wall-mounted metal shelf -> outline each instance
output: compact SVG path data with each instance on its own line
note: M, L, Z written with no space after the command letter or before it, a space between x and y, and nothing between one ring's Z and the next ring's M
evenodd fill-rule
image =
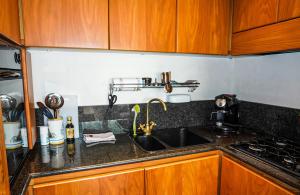
M165 86L165 84L161 83L152 83L151 85L147 85L139 83L119 83L121 84L116 83L112 83L111 85L110 83L110 89L113 91L139 91L143 89L147 89L164 88ZM173 88L188 88L188 91L191 92L195 91L199 86L201 84L198 82L186 82L180 83L172 81L171 84Z
M22 71L19 69L14 69L4 68L0 68L0 81L11 80L22 79Z

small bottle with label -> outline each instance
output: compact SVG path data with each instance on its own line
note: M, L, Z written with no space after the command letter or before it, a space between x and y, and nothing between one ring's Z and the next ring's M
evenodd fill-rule
M70 143L74 142L75 139L74 134L74 125L72 123L72 117L70 116L67 117L66 133L67 142Z

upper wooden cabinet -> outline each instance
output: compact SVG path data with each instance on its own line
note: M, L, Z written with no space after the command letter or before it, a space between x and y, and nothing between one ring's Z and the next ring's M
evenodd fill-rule
M19 10L18 1L19 0L0 0L0 33L9 39L17 43L20 43L20 32L19 17L19 13L18 8Z
M261 176L228 158L223 156L222 161L222 165L221 186L221 190L220 195L233 195L252 194L275 195L290 195L295 194L266 179Z
M300 17L300 0L279 0L278 20L281 21L293 18Z
M229 37L230 15L230 0L177 0L177 52L186 53L214 54L221 54L225 55L228 54L229 46Z
M24 22L25 44L27 46L54 47L94 48L108 49L108 0L23 0L23 14Z
M233 34L232 41L232 55L253 54L266 53L300 49L300 18L294 19L266 26L245 31Z
M145 169L146 183L146 195L169 194L175 194L188 195L192 194L203 195L210 195L217 194L218 188L218 181L219 159L218 154L213 156L205 157L201 158L178 162L166 164L150 167Z
M110 49L123 50L157 51L164 52L175 52L175 42L176 20L176 0L109 0L109 9L110 31Z
M278 0L255 0L251 1L247 0L234 0L233 17L233 32L237 32L265 25L278 22L277 21L277 16Z
M233 31L231 51L232 55L255 54L296 50L300 49L300 24L299 20L300 12L300 0L257 0L253 1L243 0L235 0L234 3Z

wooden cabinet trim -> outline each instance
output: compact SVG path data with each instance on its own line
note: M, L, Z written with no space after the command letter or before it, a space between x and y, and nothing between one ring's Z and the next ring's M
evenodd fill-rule
M201 160L205 160L212 159L220 156L218 155L213 155L205 157L191 159L185 160L174 162L162 164L150 166L149 167L145 167L146 172L148 170L150 170L155 169L163 167L171 166L181 164L192 162L198 161Z
M32 73L31 66L27 61L26 55L26 51L23 47L21 50L21 66L23 77L23 86L24 98L25 112L27 129L28 143L29 149L32 149L36 141L36 137L37 133L36 132L35 111L34 101L33 92Z

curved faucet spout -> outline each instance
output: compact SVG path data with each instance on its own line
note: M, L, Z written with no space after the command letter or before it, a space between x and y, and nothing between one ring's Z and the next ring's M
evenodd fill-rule
M149 107L150 103L155 102L159 102L162 106L165 112L166 110L167 112L167 108L166 104L160 99L158 98L154 98L150 100L149 100L147 104L146 122L146 124L141 124L139 129L143 130L145 133L145 135L151 135L151 132L154 126L156 126L156 125L153 121L149 122L149 114L150 110Z

